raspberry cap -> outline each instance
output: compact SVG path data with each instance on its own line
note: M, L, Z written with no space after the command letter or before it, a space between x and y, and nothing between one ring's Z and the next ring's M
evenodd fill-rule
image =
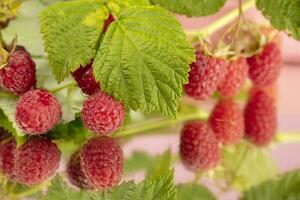
M47 179L54 175L59 166L60 158L60 152L56 144L52 143L50 140L39 137L30 137L26 142L16 149L15 156L15 168L16 179L21 183L27 185L35 185L39 184L43 182Z
M191 121L186 123L181 131L180 146L180 156L183 163L188 169L196 171L201 170L207 170L212 168L216 166L220 159L220 149L216 138L211 129L207 123L202 121Z
M279 75L281 67L281 53L279 48L277 44L275 43L269 43L264 46L264 47L262 52L247 59L249 66L250 66L249 71L249 76L255 86L260 87L265 87L271 85L276 82L277 79Z
M76 152L72 154L69 161L68 160L67 169L67 173L69 181L74 185L80 188L91 189L93 188L91 184L82 170L81 164L80 161L79 151L76 151Z
M84 67L81 67L74 72L72 74L78 85L85 94L90 95L91 95L99 91L100 89L100 85L95 79L93 75L93 72L92 63L91 63Z
M31 58L29 53L24 49L24 47L17 46L15 51L11 53L9 58L8 63L4 68L0 69L0 87L4 90L8 92L10 92L16 95L20 95L23 94L29 90L35 88L36 86L36 73L35 64Z
M29 91L20 97L16 109L16 114L15 116L17 124L24 132L30 135L38 135L46 133L53 128L54 128L61 118L62 114L60 105L56 98L49 92L45 90L39 89Z
M114 131L121 126L125 118L125 111L123 103L118 102L112 97L102 92L98 92L90 96L84 103L83 108L81 113L81 117L86 127L90 130L102 135L107 135Z
M6 175L11 179L15 178L14 177L14 154L16 147L16 142L14 138L10 138L9 140L8 138L0 142L0 171L4 173Z
M247 77L248 73L249 67L245 58L240 57L236 60L232 61L228 64L227 71L227 73L225 77L223 82L218 86L218 90L223 97L233 97L237 94L239 90L243 85Z
M98 137L90 139L82 148L80 152L80 157L82 169L95 188L102 189L111 188L115 186L120 182L122 174L123 164L123 152L117 140L110 138L106 136L101 136L103 137Z
M276 131L277 123L277 114L274 99L264 92L257 90L251 96L245 108L244 114L245 122L245 137L249 140L254 144L258 146L266 146L270 143L274 136Z
M219 141L219 142L227 144L234 144L238 143L243 136L244 134L244 118L243 113L238 104L231 99L226 99L224 100L220 100L215 107L212 112L209 120L210 124L211 127L216 137Z

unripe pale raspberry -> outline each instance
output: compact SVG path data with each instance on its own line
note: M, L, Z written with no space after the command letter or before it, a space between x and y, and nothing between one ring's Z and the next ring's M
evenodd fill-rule
M258 146L265 146L269 144L273 138L275 134L277 125L277 114L274 99L264 92L262 91L257 91L252 94L245 108L244 114L245 122L245 132L246 138L250 140L254 144Z
M223 82L218 86L218 90L223 97L234 97L238 92L243 85L247 77L249 67L246 59L242 57L238 59L230 62L227 68L227 73Z
M123 153L121 148L117 140L110 138L106 136L101 137L93 138L88 141L83 147L80 152L80 156L82 169L95 188L102 189L111 188L115 186L120 182L122 174L123 164Z
M67 169L67 173L69 181L74 185L80 188L92 189L93 188L91 184L82 170L80 159L79 151L76 151L76 152L72 154L69 161L68 160Z
M72 74L78 85L85 94L90 95L91 95L99 91L100 89L100 85L95 79L93 75L93 72L92 63L84 67L81 67L74 72Z
M112 97L102 92L98 92L90 96L84 103L83 108L81 113L81 117L86 127L90 130L102 135L107 135L114 131L121 126L125 118L125 111L123 103L118 102Z
M212 168L216 166L220 159L220 150L217 139L210 128L206 122L198 121L191 121L186 123L181 131L180 146L180 153L181 159L184 164L188 169L196 171L203 170L207 170Z
M209 119L210 125L217 139L222 143L229 144L233 144L238 143L243 136L244 134L244 118L243 113L238 104L233 101L234 100L228 99L226 100L220 100L216 106L215 107Z
M35 88L36 86L36 81L35 72L36 74L35 64L31 58L29 53L22 47L17 47L15 51L11 53L9 58L8 63L4 68L0 69L0 87L4 90L12 93L16 95L20 95L23 94L29 90Z
M16 178L20 183L27 185L34 185L39 184L43 182L50 177L54 175L59 166L60 158L60 152L56 144L52 143L50 140L39 137L30 137L25 143L18 147L15 153L15 167L14 167Z
M37 89L29 91L23 95L21 97L18 102L16 109L16 114L15 116L17 124L24 132L30 135L37 135L46 133L56 126L61 118L62 114L60 105L56 98L49 92L45 90Z
M11 179L15 178L14 177L14 154L16 147L16 142L14 138L8 138L0 142L0 172L2 172L6 175Z
M189 79L189 83L184 86L185 91L187 95L195 99L200 100L204 100L210 97L215 92L217 88L223 81L227 71L227 63L223 59L219 58L215 58L210 56L205 55L198 50L196 52L196 62L193 62L190 66Z
M252 80L255 86L260 87L265 87L273 84L277 79L279 75L281 67L281 53L279 48L277 44L275 43L270 43L265 45L262 52L247 59L248 63L250 67L249 72L249 76L251 80Z

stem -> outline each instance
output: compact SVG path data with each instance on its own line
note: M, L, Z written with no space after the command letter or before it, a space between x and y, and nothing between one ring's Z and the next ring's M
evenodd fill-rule
M195 113L192 113L180 116L175 120L169 119L162 119L164 120L159 119L151 120L139 123L122 131L116 133L115 136L118 137L126 137L131 136L136 134L145 132L161 128L168 127L172 125L178 124L178 123L191 120L202 119L207 117L207 113L203 112L199 112Z
M56 93L67 88L75 86L75 83L71 82L73 83L69 83L65 85L54 89L49 92L53 93Z
M186 34L191 36L195 36L206 37L210 35L226 25L227 24L234 20L235 18L239 16L239 10L240 8L237 8L233 10L227 13L227 14L206 27L199 30L190 30L186 31ZM255 6L255 0L249 0L241 5L241 8L244 12L245 11Z
M18 199L26 197L34 194L45 188L49 185L49 182L47 182L42 184L41 184L35 187L30 188L30 189L20 193L14 194L12 195L13 197Z

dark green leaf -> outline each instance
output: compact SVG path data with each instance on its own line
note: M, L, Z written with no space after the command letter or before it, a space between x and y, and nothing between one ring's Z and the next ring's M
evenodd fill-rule
M216 199L212 193L205 187L197 184L189 183L187 184L182 184L177 186L178 190L178 200L216 200Z

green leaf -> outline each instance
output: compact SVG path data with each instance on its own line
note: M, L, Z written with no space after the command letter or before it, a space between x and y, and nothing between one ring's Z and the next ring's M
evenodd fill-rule
M223 163L222 167L223 167L220 171L218 170L215 171L215 175L218 179L222 180L227 179L227 182L231 183L233 187L240 191L243 191L251 186L256 185L277 175L277 170L278 170L275 163L268 154L265 149L254 147L245 142L241 142L243 143L236 145L233 147L227 147L223 149L222 155Z
M88 192L78 191L73 189L68 186L66 182L59 176L57 175L52 181L51 185L47 190L47 194L48 195L44 196L43 200L85 200L89 199L89 195Z
M117 20L111 24L106 33L99 49L93 66L96 79L101 82L101 88L125 103L126 106L134 110L140 109L145 112L158 111L166 116L176 117L178 108L178 102L181 98L182 89L182 85L188 81L189 64L194 58L194 51L187 42L181 26L174 17L162 9L156 7L149 6L145 7L135 7L125 8L121 13Z
M172 160L171 150L169 149L161 155L158 155L154 160L154 162L153 162L148 166L147 173L146 172L147 177L156 177L163 173L165 171L169 169L171 165L171 158Z
M211 15L218 11L219 9L223 7L227 0L176 0L151 0L149 1L153 4L157 4L170 11L175 13L182 14L189 16L206 16Z
M275 179L266 181L261 184L254 187L244 192L244 194L242 200L256 200L260 199L265 200L296 200L300 199L300 170L296 170L296 171L289 172L281 175Z
M125 158L124 169L124 173L127 174L132 172L136 172L137 171L146 169L149 165L153 164L155 160L155 158L148 154L149 153L138 151L134 151L130 157L126 159Z
M16 132L12 124L12 121L11 123L0 108L0 127L2 127L8 131L13 132L11 133L15 132L16 134Z
M189 184L182 184L177 186L178 190L178 200L216 200L216 199L212 193L205 187L197 184L191 183L187 183Z
M53 69L53 73L58 81L60 82L66 78L69 74L69 73L74 71L82 65L83 66L87 65L95 56L105 19L108 17L108 11L102 0L77 0L75 1L65 2L54 4L43 11L40 17L41 31L44 41L45 50L49 56L49 64Z
M298 0L257 0L257 1L256 5L258 9L262 11L263 15L264 15L269 19L271 24L277 29L283 31L284 31L293 37L298 40L300 40L300 1Z

